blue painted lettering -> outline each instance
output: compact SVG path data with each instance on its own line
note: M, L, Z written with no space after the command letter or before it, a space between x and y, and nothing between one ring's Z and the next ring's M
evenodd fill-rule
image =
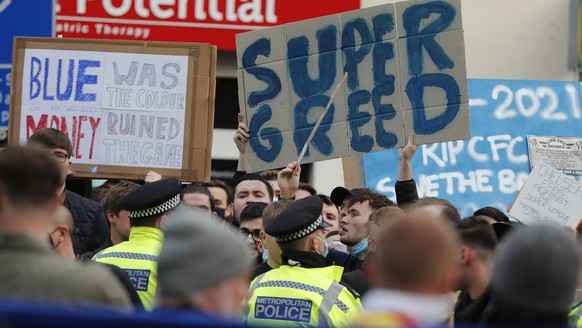
M267 162L271 162L275 160L281 151L283 141L280 129L272 128L273 127L261 129L262 126L271 119L272 111L268 105L262 105L254 114L251 119L249 125L249 133L250 139L249 141L252 148L259 158ZM264 147L258 138L269 141L270 147Z
M311 56L308 56L309 43L306 37L299 37L288 40L288 58L292 58L288 62L290 77L295 92L300 98L305 99L315 95L319 95L324 93L332 87L337 73L336 65L337 55L334 50L337 42L335 26L329 26L316 32L319 47L318 72L316 79L312 79L309 74L308 63Z
M359 152L368 152L374 147L374 139L368 135L360 135L360 128L371 120L371 114L364 112L358 110L361 105L369 103L371 97L369 91L365 90L360 90L353 93L348 96L348 112L349 126L352 136L350 142L352 148Z
M436 34L444 31L453 21L456 14L456 10L452 5L442 1L436 1L420 5L414 5L406 9L403 14L403 25L407 34L406 45L407 43L408 69L410 75L419 75L423 70L423 61L424 63L422 48L424 47L434 63L440 69L450 68L454 67L454 63L447 55L440 45L436 42L435 38ZM438 14L439 17L420 30L422 20L429 18L431 14Z
M299 155L312 130L316 123L309 123L307 119L312 108L319 107L325 108L329 101L329 97L324 95L318 95L308 99L304 99L298 102L295 108L294 115L294 124L295 128L294 133L294 142L297 150L297 154ZM321 125L315 134L311 142L318 151L325 155L330 155L334 150L333 145L327 133L331 129L335 108L332 103L326 115L323 119ZM309 156L310 149L308 148L306 152L306 156Z
M433 134L443 129L455 119L460 107L460 93L458 84L452 76L444 74L425 74L410 79L406 87L406 92L411 102L414 112L413 116L414 120L414 133L426 135ZM431 119L426 118L425 108L423 99L424 91L428 87L436 87L444 90L447 101L446 110L440 115Z

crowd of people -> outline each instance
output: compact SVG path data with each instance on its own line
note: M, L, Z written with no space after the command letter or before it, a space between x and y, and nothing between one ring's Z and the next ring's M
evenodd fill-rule
M77 320L89 308L97 308L128 327L133 322L169 327L176 324L323 327L416 327L513 326L582 327L582 297L579 293L580 245L577 231L551 225L525 226L508 218L503 209L486 207L463 219L453 204L442 198L418 198L411 162L417 148L411 135L400 152L395 202L368 188L348 189L340 185L328 195L320 194L311 186L300 181L301 167L294 162L279 171L247 173L245 151L249 136L245 123L240 123L234 137L240 156L232 187L220 181L186 183L150 171L143 184L126 181L111 182L99 196L100 204L65 189L65 182L71 171L71 141L57 129L42 129L31 136L26 146L9 146L0 153L0 326L16 303L28 308L49 304L75 312ZM109 318L106 314L90 319Z

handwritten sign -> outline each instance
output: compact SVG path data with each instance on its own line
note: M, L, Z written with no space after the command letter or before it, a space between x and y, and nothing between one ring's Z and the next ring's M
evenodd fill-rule
M406 133L413 132L420 144L469 138L468 98L460 1L439 1L413 0L363 9L269 28L237 35L239 103L250 131L247 155L251 172L285 166L297 158L334 90L346 72L348 76L346 85L339 90L337 97L310 144L304 159L305 163L372 152L403 146Z
M535 166L538 161L544 162L559 170L566 174L582 176L582 138L564 137L527 136L528 145L528 149L530 161L530 166Z
M440 197L448 199L456 205L463 216L472 215L475 210L485 206L493 206L506 210L521 188L529 175L530 170L528 154L527 135L543 135L552 134L566 136L582 136L582 119L580 82L472 79L468 80L470 100L471 122L471 136L469 140L447 142L423 145L419 148L412 162L414 176L417 183L420 197ZM363 155L362 163L366 186L374 189L395 200L394 185L397 179L398 149Z
M49 127L61 129L73 143L72 163L77 164L72 168L78 175L96 177L122 176L128 178L127 173L141 178L151 168L165 175L178 176L187 180L203 180L209 171L210 139L213 117L213 96L210 91L214 84L214 49L206 44L180 44L166 45L151 43L125 42L48 39L19 39L18 43L17 74L13 77L17 98L12 112L10 142L24 144L32 134L41 129Z
M528 225L537 224L554 224L560 226L576 227L582 218L582 185L570 177L542 162L538 162L532 171L509 211L511 215L523 223Z

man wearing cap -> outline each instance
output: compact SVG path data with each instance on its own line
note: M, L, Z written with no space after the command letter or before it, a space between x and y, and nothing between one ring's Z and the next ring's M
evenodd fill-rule
M93 259L95 261L115 265L125 270L138 293L146 310L152 310L156 292L157 278L157 262L162 244L163 234L161 228L167 212L176 207L180 202L181 181L174 178L168 178L144 185L133 191L121 200L120 206L126 210L130 219L131 230L129 240L108 248L98 253Z
M325 257L329 249L325 237L324 228L330 226L321 216L323 201L318 196L309 196L292 204L265 227L265 233L275 237L282 251L282 265L278 268L258 276L251 284L248 296L243 307L243 313L248 324L253 325L279 326L283 325L300 326L346 326L361 310L361 305L357 294L339 283L344 269L338 266L326 266Z

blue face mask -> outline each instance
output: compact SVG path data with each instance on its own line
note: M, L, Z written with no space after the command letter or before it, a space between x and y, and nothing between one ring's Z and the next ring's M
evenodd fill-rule
M329 247L328 243L326 239L322 239L318 237L316 235L316 239L317 237L318 239L323 241L324 245L324 252L323 254L319 254L322 255L325 259L329 253Z
M268 261L269 257L269 251L268 249L264 249L264 251L262 255L262 259L264 263L265 262Z
M358 256L362 254L368 250L368 238L366 238L362 240L355 245L351 247L352 254L356 256Z

